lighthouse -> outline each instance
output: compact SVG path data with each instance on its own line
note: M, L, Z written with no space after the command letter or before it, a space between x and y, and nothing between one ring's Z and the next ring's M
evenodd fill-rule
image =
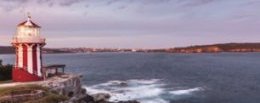
M42 28L31 20L31 16L28 15L28 16L27 20L17 25L16 33L12 40L12 44L16 51L16 58L15 65L12 72L12 78L14 82L23 82L38 81L43 79L42 68L42 47L46 44L45 42L45 38L41 37L40 32L40 28Z

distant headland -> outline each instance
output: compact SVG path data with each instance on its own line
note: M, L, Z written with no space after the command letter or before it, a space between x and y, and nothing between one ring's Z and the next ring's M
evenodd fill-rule
M209 53L228 52L260 52L260 43L225 43L221 44L203 45L198 45L183 47L168 48L158 49L131 49L105 48L63 48L45 48L43 49L43 53L80 53L99 52L156 52L175 53ZM14 54L15 52L14 48L10 46L0 46L0 54Z

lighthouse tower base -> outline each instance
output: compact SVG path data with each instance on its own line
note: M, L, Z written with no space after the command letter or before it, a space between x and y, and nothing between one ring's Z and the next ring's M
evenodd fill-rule
M15 82L24 82L39 81L44 79L36 75L28 73L28 72L22 69L14 68L13 67L12 74L12 80Z

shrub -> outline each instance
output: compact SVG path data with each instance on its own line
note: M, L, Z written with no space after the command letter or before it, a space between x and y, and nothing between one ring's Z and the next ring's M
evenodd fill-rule
M9 80L13 79L12 78L12 70L13 66L9 64L5 65L2 64L2 60L0 60L0 81Z
M60 103L58 102L66 101L68 98L62 95L55 94L51 93L47 93L46 96L37 100L28 101L25 103Z

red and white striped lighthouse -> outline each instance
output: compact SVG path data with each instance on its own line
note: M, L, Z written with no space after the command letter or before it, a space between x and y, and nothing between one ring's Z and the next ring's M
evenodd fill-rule
M40 35L40 26L39 26L33 22L32 21L30 16L28 16L27 20L19 24L18 24L16 33L12 41L12 45L15 47L16 51L16 59L15 66L13 69L12 75L13 81L18 82L25 82L42 80L43 79L42 76L42 51L41 53L42 48L45 44L45 38L42 38Z

